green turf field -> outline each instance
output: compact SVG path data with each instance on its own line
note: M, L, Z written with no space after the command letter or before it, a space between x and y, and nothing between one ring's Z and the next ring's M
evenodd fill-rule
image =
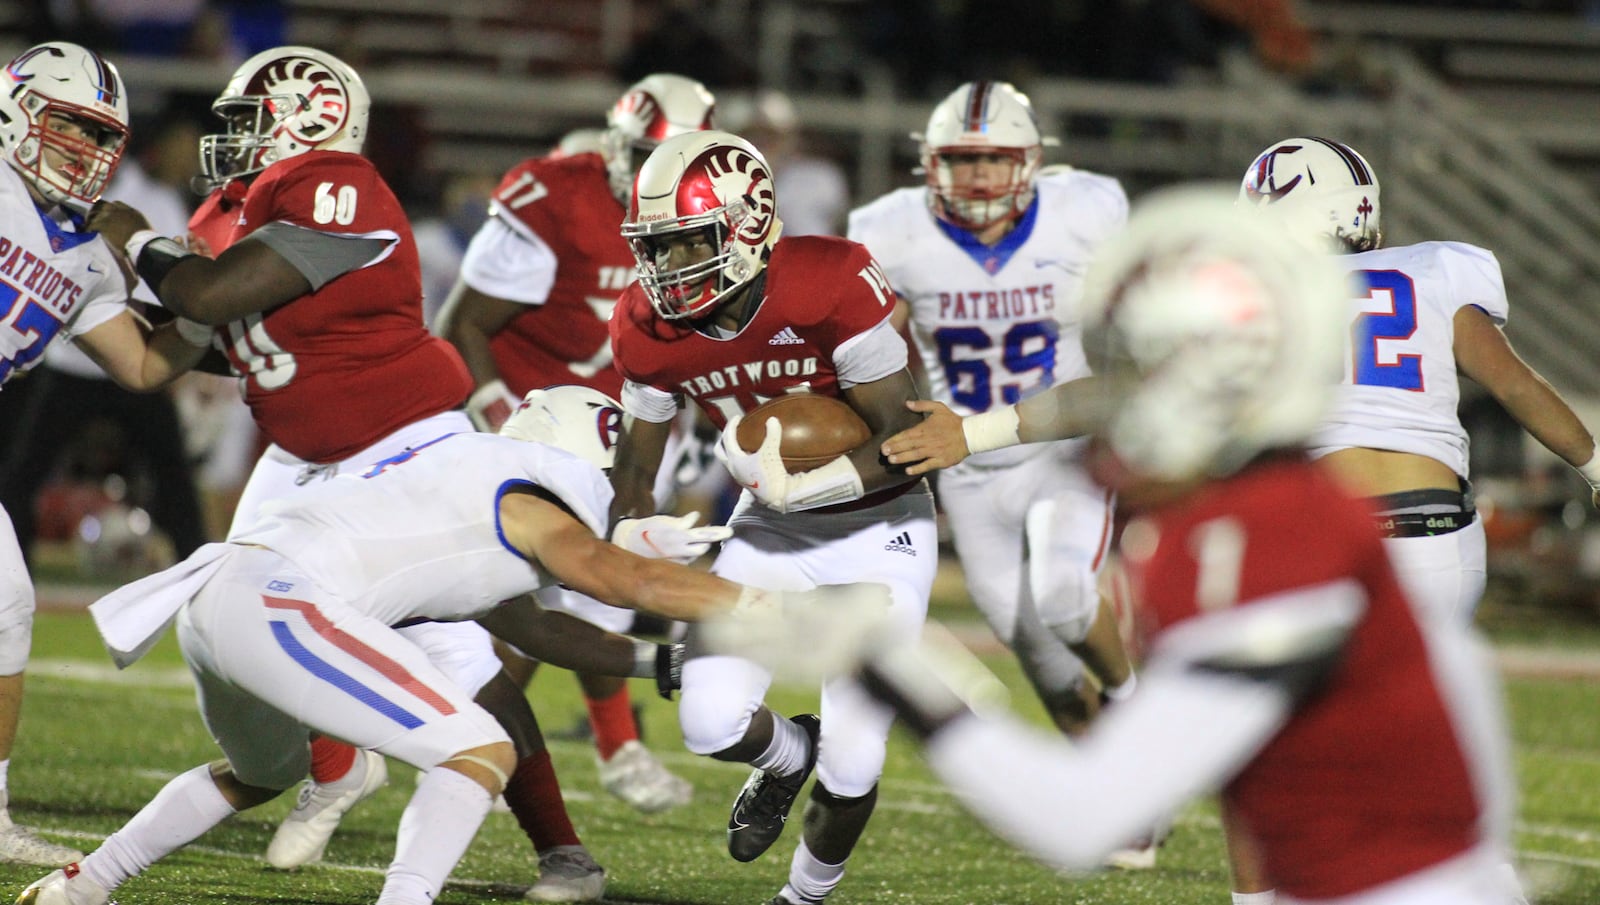
M88 850L132 815L171 775L215 756L197 714L171 637L148 659L120 676L109 664L85 615L44 612L38 620L23 726L10 778L13 817ZM898 736L893 742L877 813L833 902L839 905L886 902L1108 905L1228 903L1228 884L1214 807L1201 802L1184 811L1155 871L1063 880L1001 845L961 812L921 764L908 740ZM727 809L747 770L688 755L679 742L672 706L639 686L648 740L671 766L696 784L696 799L688 808L641 817L599 789L589 746L571 741L551 744L574 821L594 855L611 873L607 902L711 904L763 902L782 886L794 840L791 832L765 857L749 865L732 862L722 847ZM1546 905L1589 905L1600 900L1600 705L1600 680L1571 669L1559 678L1514 678L1508 683L1524 797L1516 845L1536 902ZM292 795L240 816L116 892L120 903L359 903L375 901L392 848L393 830L414 781L411 769L391 762L391 784L349 816L322 865L291 874L274 872L259 857ZM530 848L509 814L493 813L439 902L518 901L535 868ZM549 670L537 679L531 693L547 729L567 727L583 711L569 675ZM0 902L43 873L42 869L0 865ZM771 701L783 711L800 711L815 704L805 696L776 691ZM1021 688L1019 676L1005 659L988 660L1012 689ZM1036 720L1039 712L1023 694L1013 702ZM1563 632L1570 654L1576 632ZM1094 816L1061 814L1063 822ZM1578 645L1599 652L1600 642Z

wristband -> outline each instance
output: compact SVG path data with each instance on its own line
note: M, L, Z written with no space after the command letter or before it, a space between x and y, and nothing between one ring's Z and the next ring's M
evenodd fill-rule
M1015 406L1010 405L962 418L962 431L970 455L1017 445L1021 442L1019 436L1020 419Z
M864 486L858 470L847 456L840 456L821 467L797 474L790 475L783 501L783 512L800 511L857 500L864 495Z
M1574 467L1588 484L1592 490L1600 490L1600 447L1585 464Z
M682 688L682 675L686 648L682 642L657 645L654 661L654 676L659 696L667 700L673 700L674 693Z
M213 326L179 316L174 319L175 329L184 341L202 349L208 348L212 345L213 331Z
M141 240L138 258L129 258L134 262L135 270L168 309L181 316L182 312L174 309L169 299L161 294L162 283L170 271L185 259L199 257L189 252L173 239L157 236ZM130 238L129 247L134 244Z
M125 255L130 262L135 262L144 248L149 242L162 237L160 233L153 229L142 229L132 234L126 242L123 248Z

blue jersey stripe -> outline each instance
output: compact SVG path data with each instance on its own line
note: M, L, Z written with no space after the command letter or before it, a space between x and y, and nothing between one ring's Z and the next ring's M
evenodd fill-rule
M408 729L413 729L423 725L424 721L321 658L302 645L284 621L271 621L273 634L280 646L298 663L318 678L327 682Z

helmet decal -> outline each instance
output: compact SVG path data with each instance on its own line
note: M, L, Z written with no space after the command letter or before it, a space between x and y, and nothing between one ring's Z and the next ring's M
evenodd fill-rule
M747 215L738 225L735 235L739 241L749 245L762 245L770 233L776 218L776 204L772 178L764 161L737 146L731 145L714 148L697 162L712 181L719 184L725 179L735 186L735 191L724 195L741 197L748 207ZM685 189L693 185L691 178L694 167L685 176Z

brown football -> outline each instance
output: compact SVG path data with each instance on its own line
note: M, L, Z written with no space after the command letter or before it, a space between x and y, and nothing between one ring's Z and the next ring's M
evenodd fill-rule
M817 468L859 447L871 437L871 430L854 409L840 399L808 393L782 395L761 405L746 414L738 426L737 439L741 448L748 452L756 452L766 435L766 422L769 417L777 417L782 425L782 436L779 449L787 471L792 474Z

